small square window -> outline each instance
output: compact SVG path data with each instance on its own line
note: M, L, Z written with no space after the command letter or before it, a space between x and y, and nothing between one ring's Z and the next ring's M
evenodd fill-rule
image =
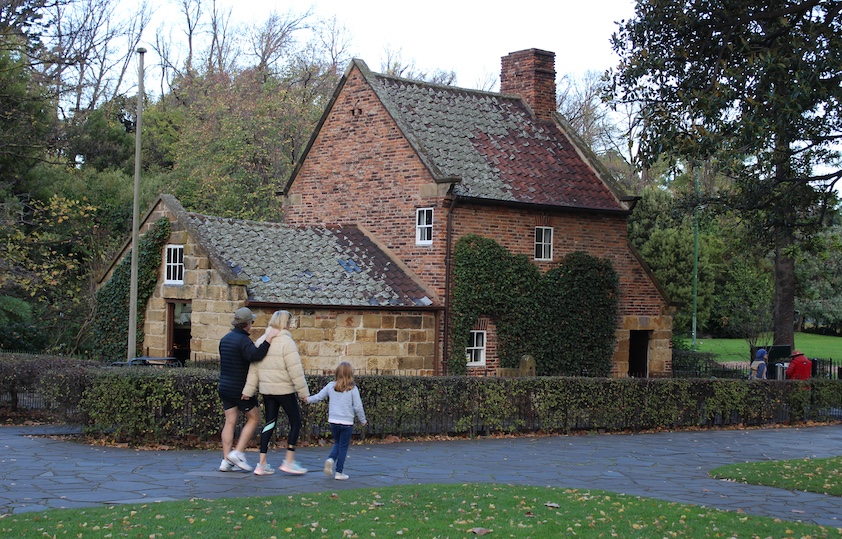
M167 245L165 257L165 279L164 284L176 285L180 285L184 284L184 260L183 262L184 249L183 245Z
M486 331L476 330L470 331L469 344L466 350L466 360L468 366L484 366L486 361Z
M534 255L535 260L546 261L551 261L553 257L552 249L553 233L553 227L535 227L535 232Z
M432 245L433 233L433 208L418 208L416 214L416 245Z

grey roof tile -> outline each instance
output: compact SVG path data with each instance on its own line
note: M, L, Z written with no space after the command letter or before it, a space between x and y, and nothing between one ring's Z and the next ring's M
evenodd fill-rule
M186 212L188 228L193 230L200 242L217 255L238 278L248 281L247 288L250 301L276 303L347 306L376 306L411 307L432 305L432 301L422 287L357 227L292 227L282 224L221 218Z

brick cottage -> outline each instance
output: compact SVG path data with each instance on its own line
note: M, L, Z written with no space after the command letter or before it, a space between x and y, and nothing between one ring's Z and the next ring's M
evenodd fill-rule
M669 301L627 240L626 223L636 198L625 196L555 109L555 54L532 48L503 57L500 94L426 83L373 73L362 60L351 61L281 195L284 225L219 219L186 213L174 198L162 196L144 221L148 225L158 215L167 215L174 224L170 247L183 247L184 281L181 285L161 281L147 309L144 345L151 355L172 355L178 349L190 359L215 357L218 340L229 328L231 312L245 304L260 314L255 327L263 326L274 309L287 308L301 321L294 331L306 369L332 368L339 358L351 360L357 369L442 374L447 363L452 252L458 239L471 233L493 239L512 253L527 255L543 272L555 266L565 255L580 250L611 262L621 281L612 375L658 376L671 371L672 316ZM278 239L270 252L257 255L213 236L230 234L198 225L209 221L240 229L240 239L272 229L274 234L296 236L302 242L337 234L334 244L290 249L290 241ZM494 319L479 319L471 333L472 351L467 357L469 375L492 375L500 373ZM267 260L298 261L295 273L267 275ZM361 283L348 280L360 277L384 296L346 294ZM405 283L401 298L385 299L395 281ZM307 281L332 274L335 280ZM315 288L324 294L295 292Z

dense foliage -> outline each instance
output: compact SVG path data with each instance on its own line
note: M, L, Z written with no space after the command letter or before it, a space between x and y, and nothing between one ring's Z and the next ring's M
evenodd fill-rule
M451 324L451 332L453 344L449 369L450 374L464 373L466 369L463 353L471 329L482 316L493 320L498 330L498 352L503 367L516 367L524 354L535 357L537 375L576 375L607 376L610 372L615 340L617 306L619 299L619 280L610 263L581 252L575 252L563 258L557 267L542 276L536 266L524 255L513 255L491 239L469 234L457 241L454 251L454 283Z
M509 378L449 376L441 377L400 377L377 375L356 377L370 425L363 431L376 437L449 434L472 436L491 433L564 432L601 429L612 431L735 425L759 425L829 419L827 414L842 406L842 381L818 378L807 381L755 381L716 379L621 379L582 377L545 377ZM104 367L65 358L1 355L0 360L0 391L34 390L45 397L48 409L60 419L81 423L88 434L115 441L139 444L154 442L178 446L217 438L224 417L216 395L218 371L194 368ZM326 402L303 408L305 439L329 435ZM331 380L329 376L308 376L309 391L315 392Z
M728 191L707 194L712 202L737 213L752 233L748 238L774 252L775 271L774 321L775 343L794 343L795 258L801 234L809 234L824 223L825 211L836 203L833 188L841 176L838 145L842 137L842 56L836 53L842 46L842 14L836 0L797 1L793 0L714 0L706 3L683 0L639 0L633 17L621 24L612 41L621 63L611 74L607 92L616 103L637 103L643 111L639 145L649 163L666 155L690 163L715 162L720 171L733 180Z
M150 17L150 4L108 0L21 0L0 5L0 322L7 322L9 330L0 338L0 349L79 353L99 346L91 336L97 279L130 233L137 117L136 48ZM176 17L167 22L178 37L185 23L190 27L184 44L176 37L159 35L153 48L158 60L153 77L161 83L145 87L158 95L144 95L139 207L143 210L163 191L176 194L188 210L232 217L277 221L281 215L275 194L312 132L348 60L348 40L341 27L326 25L307 14L275 14L254 27L240 28L216 19L222 14L202 0L181 3ZM313 41L297 41L298 32L307 28Z
M96 357L112 361L120 360L127 357L131 276L131 251L127 250L126 254L114 269L111 278L96 292L96 304L93 351ZM138 252L137 285L137 343L143 343L143 329L147 302L154 292L162 262L163 248L170 235L170 221L162 216L140 239ZM142 350L136 350L133 356L142 355Z

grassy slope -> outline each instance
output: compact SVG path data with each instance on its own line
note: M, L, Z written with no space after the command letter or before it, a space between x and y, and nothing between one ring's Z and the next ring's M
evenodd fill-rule
M842 337L827 336L804 333L795 333L795 348L805 353L808 357L813 358L834 359L834 365L842 365ZM713 352L719 361L749 361L751 356L748 343L741 339L697 339L697 350L704 352ZM761 341L761 345L766 344Z

